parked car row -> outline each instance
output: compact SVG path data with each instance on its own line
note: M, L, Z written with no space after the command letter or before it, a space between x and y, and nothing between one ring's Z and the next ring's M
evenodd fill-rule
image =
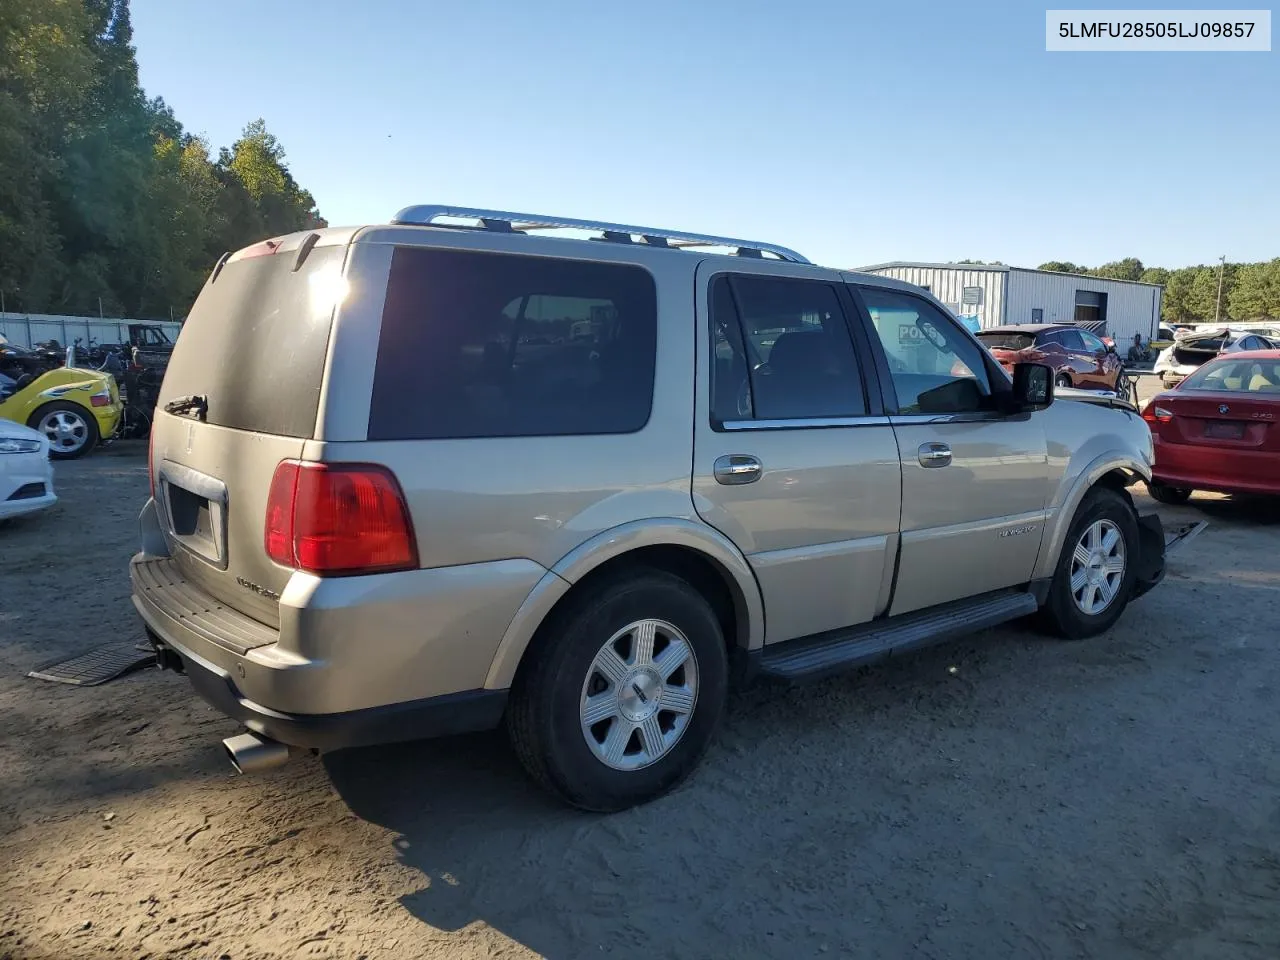
M1264 325L1224 325L1212 326L1198 325L1176 331L1173 343L1160 352L1152 371L1160 377L1165 387L1172 387L1190 375L1211 358L1237 352L1280 348L1280 328Z

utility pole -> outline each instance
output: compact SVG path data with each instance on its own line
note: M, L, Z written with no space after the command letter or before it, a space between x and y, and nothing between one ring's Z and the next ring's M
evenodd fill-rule
M1223 279L1223 274L1225 266L1225 254L1219 258L1220 265L1218 281L1217 300L1215 312L1215 324L1220 322Z

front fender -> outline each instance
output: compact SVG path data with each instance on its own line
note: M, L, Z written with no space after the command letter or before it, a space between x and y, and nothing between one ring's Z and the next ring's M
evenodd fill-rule
M1130 475L1133 483L1139 480L1148 481L1152 478L1150 465L1131 455L1112 450L1096 456L1078 471L1069 470L1064 476L1049 507L1049 526L1042 544L1033 579L1052 578L1072 521L1078 508L1088 491L1109 473L1120 471Z
M522 657L537 630L557 603L576 582L605 563L640 548L652 546L679 546L696 551L717 566L733 586L746 626L745 649L758 651L764 644L764 608L759 586L744 556L727 537L710 527L677 516L633 521L611 528L584 542L562 558L535 586L514 616L494 656L485 684L487 689L504 689L510 687Z

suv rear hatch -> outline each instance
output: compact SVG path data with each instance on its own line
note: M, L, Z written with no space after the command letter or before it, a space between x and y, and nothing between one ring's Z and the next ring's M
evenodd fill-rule
M284 460L300 457L315 432L336 295L340 288L349 232L336 235L299 234L255 245L230 256L215 268L194 305L173 350L159 395L152 437L152 478L162 526L179 573L191 584L230 608L272 627L279 626L279 597L293 571L270 560L263 542L268 498L276 468Z

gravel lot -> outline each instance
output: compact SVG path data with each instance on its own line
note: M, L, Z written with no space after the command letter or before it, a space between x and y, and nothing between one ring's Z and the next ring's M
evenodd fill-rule
M736 695L718 743L694 778L668 799L610 818L564 810L528 783L500 734L308 757L256 778L234 776L217 743L237 729L193 697L184 678L151 670L87 690L25 679L25 672L57 655L143 635L128 598L126 563L135 546L134 520L146 490L144 448L122 444L57 469L58 508L0 530L0 941L0 957L396 957L627 957L1266 958L1280 957L1280 661L1274 617L1280 597L1280 508L1204 496L1162 513L1169 524L1207 516L1213 523L1154 592L1134 605L1109 636L1076 645L1046 640L1016 626L808 688L755 687Z

